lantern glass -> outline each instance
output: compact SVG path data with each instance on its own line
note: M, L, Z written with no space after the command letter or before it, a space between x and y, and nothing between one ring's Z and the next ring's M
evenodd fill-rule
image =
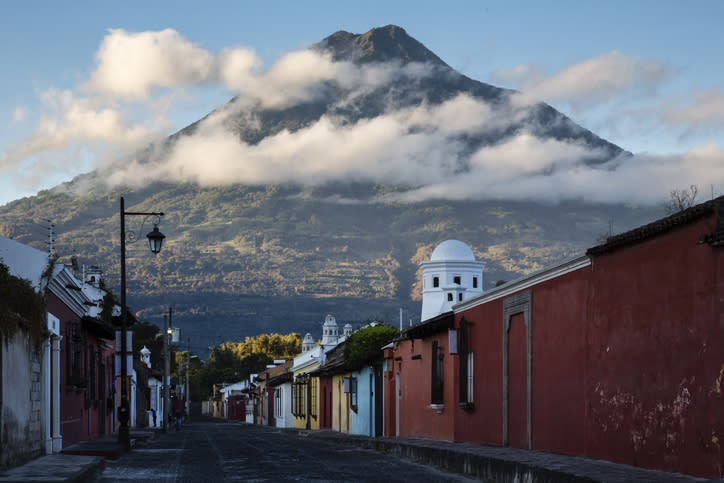
M157 225L154 225L154 230L150 232L146 235L149 241L149 247L152 253L157 254L161 251L162 244L165 237L158 229Z

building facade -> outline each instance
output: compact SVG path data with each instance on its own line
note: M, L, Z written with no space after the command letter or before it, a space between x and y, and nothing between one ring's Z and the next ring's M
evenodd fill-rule
M510 282L452 306L450 312L440 314L406 330L387 354L387 385L395 390L386 400L393 424L386 425L388 434L427 437L574 455L710 478L721 477L724 459L720 441L724 430L724 397L722 393L724 346L714 341L724 340L724 257L724 198L719 198L608 239L604 244L589 249L586 255Z

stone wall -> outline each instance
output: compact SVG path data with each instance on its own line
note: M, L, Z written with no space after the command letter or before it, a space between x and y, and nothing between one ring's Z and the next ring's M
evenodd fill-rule
M41 367L41 356L34 348L26 334L19 332L10 340L1 339L0 345L0 470L16 466L42 455L44 450L43 431L43 393Z

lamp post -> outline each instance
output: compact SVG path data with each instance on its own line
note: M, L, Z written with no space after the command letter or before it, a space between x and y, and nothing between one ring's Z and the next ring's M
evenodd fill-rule
M119 442L126 451L130 451L130 437L129 422L130 410L127 391L127 319L126 296L126 239L125 216L137 216L156 217L160 222L160 217L164 216L164 212L152 212L148 213L138 212L125 212L124 197L120 197L120 260L121 282L121 405L119 409ZM158 222L154 222L154 230L146 235L149 242L149 248L154 255L160 252L164 236L158 229ZM135 235L129 240L130 244L136 241Z
M168 406L169 402L168 391L168 360L168 325L167 316L165 313L163 316L164 327L163 332L163 351L164 355L163 372L163 381L162 385L163 391L163 399L162 424L162 432L166 433L168 414ZM169 314L171 314L171 308L169 308Z

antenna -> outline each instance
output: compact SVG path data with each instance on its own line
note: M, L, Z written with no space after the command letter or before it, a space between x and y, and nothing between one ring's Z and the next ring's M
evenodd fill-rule
M47 220L48 226L48 240L47 244L49 245L48 259L53 259L55 254L54 239L54 225L49 219Z

